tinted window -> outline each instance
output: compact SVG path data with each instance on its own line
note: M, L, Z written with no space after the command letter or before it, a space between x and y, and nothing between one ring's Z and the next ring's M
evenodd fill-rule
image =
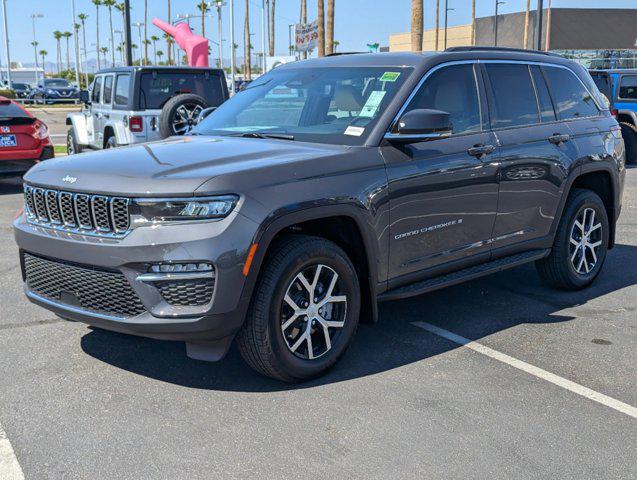
M637 75L625 75L621 77L619 93L619 97L623 99L637 99Z
M592 72L591 76L594 82L601 93L605 95L608 99L612 99L612 90L611 79L609 74L604 72Z
M497 128L534 124L540 121L537 101L528 66L517 64L487 64L485 67L491 88L493 101L492 110L492 127Z
M480 107L475 75L472 65L456 65L443 68L431 74L409 104L404 113L416 109L435 109L450 113L454 134L481 130Z
M129 95L130 79L130 75L118 75L117 78L115 92L115 98L114 103L117 105L128 105Z
M543 74L539 67L535 66L531 66L531 71L533 80L537 95L538 103L540 110L541 121L546 122L555 121L556 119L555 113L548 89Z
M113 75L105 77L105 78L103 90L103 103L106 104L110 105L112 100L112 93Z
M68 81L64 79L48 79L44 80L44 86L47 87L70 87L70 85Z
M176 95L184 93L190 93L198 95L205 99L210 106L219 106L223 101L223 94L219 77L205 72L197 73L175 72L154 72L141 74L140 89L140 108L157 109L161 109L168 100Z
M93 86L92 97L92 102L95 103L100 103L100 96L102 84L103 77L99 76L100 77L96 77Z
M572 72L564 68L550 67L543 67L542 69L547 80L556 107L557 115L560 120L567 119L594 116L598 114L599 112L590 93Z
M0 120L4 118L29 117L29 115L20 107L14 103L10 102L0 102Z

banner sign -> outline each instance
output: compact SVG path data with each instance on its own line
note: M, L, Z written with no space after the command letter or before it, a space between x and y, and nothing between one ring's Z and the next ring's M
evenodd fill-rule
M318 20L308 24L295 24L295 47L296 51L307 51L315 49L318 43Z

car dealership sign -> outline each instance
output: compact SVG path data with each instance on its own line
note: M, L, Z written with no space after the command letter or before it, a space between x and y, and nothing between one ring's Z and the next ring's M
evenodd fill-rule
M295 47L296 51L309 51L314 49L317 47L318 39L318 20L308 24L295 24Z

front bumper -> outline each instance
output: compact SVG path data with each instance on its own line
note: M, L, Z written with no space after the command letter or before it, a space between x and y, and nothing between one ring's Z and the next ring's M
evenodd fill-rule
M256 223L234 211L229 217L220 221L179 225L146 226L132 229L124 238L110 238L90 236L50 229L29 223L24 215L14 221L15 240L20 248L22 259L25 253L55 262L80 266L84 268L116 272L124 277L143 305L143 312L132 316L124 316L85 308L73 300L47 297L25 283L25 292L29 300L66 318L114 331L160 339L199 342L213 341L233 336L241 326L247 310L247 302L241 299L246 283L242 271L251 240L257 227ZM203 305L176 305L167 303L156 285L137 279L140 275L147 274L152 264L207 262L215 267L215 283L211 301ZM23 260L23 279L25 273Z

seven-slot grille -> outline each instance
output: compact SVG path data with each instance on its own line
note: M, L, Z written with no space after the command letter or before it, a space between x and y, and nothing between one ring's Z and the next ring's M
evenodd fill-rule
M127 232L130 226L129 206L130 202L128 198L67 192L24 185L26 213L30 221L48 226L80 231L83 233L121 235Z

